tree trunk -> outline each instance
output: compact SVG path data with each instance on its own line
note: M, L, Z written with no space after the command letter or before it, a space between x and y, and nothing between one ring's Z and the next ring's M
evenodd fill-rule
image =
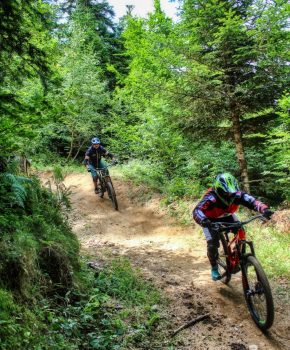
M69 160L71 158L73 150L74 138L74 130L72 130L71 133L71 138L70 149L67 157L66 160Z
M247 164L244 151L241 128L239 117L235 110L234 109L231 116L233 124L234 137L236 148L236 153L239 165L242 182L243 189L247 192L251 191L250 190L248 173Z
M86 141L85 139L80 145L78 148L78 149L74 157L73 158L73 162L75 160L79 153L81 149Z

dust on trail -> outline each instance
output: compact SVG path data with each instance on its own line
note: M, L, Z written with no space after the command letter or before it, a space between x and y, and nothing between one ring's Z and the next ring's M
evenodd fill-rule
M173 331L194 317L209 313L210 319L181 332L178 337L179 341L176 348L181 350L198 349L242 350L249 349L249 345L257 345L251 349L263 350L290 349L290 324L289 305L285 307L279 297L275 296L275 322L268 335L263 334L255 325L251 319L244 300L240 274L235 275L228 287L218 282L211 281L209 273L209 264L206 257L205 248L205 242L199 229L180 225L159 210L156 201L150 201L145 206L128 199L127 193L134 191L134 187L124 182L113 179L119 205L119 211L114 210L106 194L105 198L101 199L93 193L92 181L89 174L72 174L66 178L65 185L70 188L73 211L71 217L73 229L79 238L83 251L97 260L99 252L109 249L112 254L125 256L129 258L133 265L140 268L146 278L150 280L161 289L170 300L170 309L168 314Z

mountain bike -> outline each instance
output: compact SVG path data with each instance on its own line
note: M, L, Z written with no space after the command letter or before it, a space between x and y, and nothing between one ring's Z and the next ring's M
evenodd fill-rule
M113 208L118 211L118 204L115 191L114 188L111 177L110 178L108 167L111 165L109 165L104 168L96 168L96 170L99 180L101 194L100 197L103 198L105 192L107 192L110 200L111 200ZM111 164L114 165L116 164Z
M258 327L264 332L272 326L274 319L274 308L273 299L270 286L268 280L264 271L257 259L255 253L253 242L246 239L246 234L244 228L245 225L257 219L266 220L262 215L257 215L246 221L240 222L239 221L231 223L227 222L217 222L213 224L214 230L219 234L220 242L218 264L222 282L228 284L231 279L231 275L241 271L242 275L242 282L245 300L251 316Z

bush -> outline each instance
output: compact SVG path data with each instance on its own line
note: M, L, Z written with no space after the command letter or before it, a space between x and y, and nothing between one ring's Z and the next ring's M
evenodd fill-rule
M143 183L148 186L155 190L160 191L160 187L161 187L164 181L164 169L162 164L155 164L149 161L132 160L125 165L121 167L121 171L125 177L132 179L137 185Z
M88 271L79 258L79 244L62 213L63 205L62 199L49 190L41 188L39 181L35 178L25 180L13 175L6 175L0 185L0 221L1 225L0 248L0 350L29 349L49 350L54 349L72 350L81 348L107 350L124 348L127 344L137 345L141 340L148 348L152 342L151 338L153 334L158 345L165 340L165 331L161 326L160 308L152 307L157 304L162 304L160 295L154 287L143 281L141 275L133 270L128 261L118 260L110 266L95 274L92 270ZM59 167L55 172L59 185L62 178ZM22 194L20 199L16 197L18 193ZM120 309L114 305L121 305Z

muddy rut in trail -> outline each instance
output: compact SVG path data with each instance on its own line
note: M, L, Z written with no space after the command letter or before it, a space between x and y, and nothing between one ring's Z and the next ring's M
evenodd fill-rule
M156 201L152 200L144 205L128 199L127 193L134 193L135 189L127 183L114 180L114 185L117 195L119 206L119 211L114 210L107 196L102 200L93 193L91 180L89 174L73 174L66 178L65 185L70 187L73 211L71 217L73 228L80 240L83 250L97 260L98 253L104 250L111 250L112 254L127 256L133 265L140 268L146 278L154 282L171 301L168 314L173 331L191 319L209 312L211 319L199 323L192 327L181 332L178 337L179 341L176 349L219 349L223 350L266 349L290 349L290 324L289 305L285 306L279 298L279 294L275 296L275 305L276 309L275 322L268 335L264 335L251 320L244 301L240 278L240 274L235 275L229 286L210 280L209 267L205 252L205 243L199 228L180 226L167 216L159 211Z

